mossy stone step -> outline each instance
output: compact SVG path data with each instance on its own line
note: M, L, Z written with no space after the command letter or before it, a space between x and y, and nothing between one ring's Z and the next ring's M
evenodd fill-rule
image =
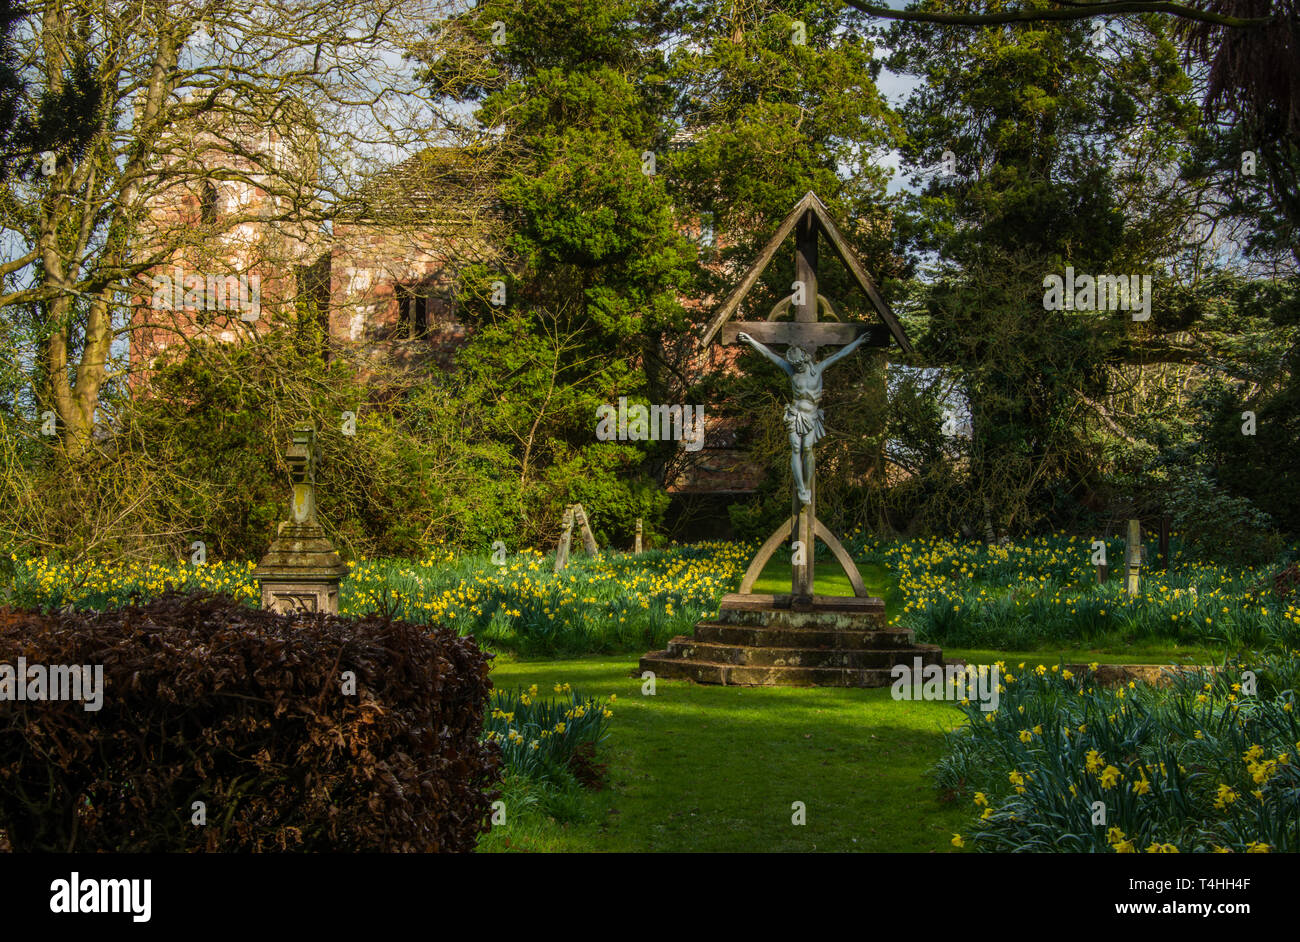
M942 651L935 645L915 645L913 631L887 625L883 599L871 597L799 597L732 593L723 597L717 618L696 623L694 637L680 636L671 639L666 650L647 653L640 661L640 669L666 679L688 679L703 684L864 687L884 687L893 684L892 668L899 664L943 667Z
M761 595L732 593L722 597L717 621L728 624L762 627L836 629L867 629L886 626L885 604L882 598L875 597L815 596L802 599L791 596Z
M800 648L887 649L907 647L912 644L915 635L910 629L885 627L848 629L804 627L800 628L738 625L717 621L701 621L696 626L694 640L706 643L732 644L750 646Z
M683 636L670 640L666 653L673 658L738 666L779 667L785 666L850 668L861 669L889 668L899 663L911 666L919 656L923 665L942 664L941 650L935 645L919 645L896 648L859 649L753 646L704 642Z
M726 685L832 686L839 687L885 687L893 682L888 668L865 668L730 665L707 661L676 658L664 651L648 654L640 659L641 671L653 671L659 679L686 679L705 684Z

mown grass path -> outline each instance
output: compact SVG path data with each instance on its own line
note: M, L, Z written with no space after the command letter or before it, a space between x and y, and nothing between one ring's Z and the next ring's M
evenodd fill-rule
M706 687L685 682L658 681L655 696L643 696L634 657L498 663L491 676L498 687L538 685L544 692L560 681L602 698L617 694L611 733L599 756L608 766L607 788L587 796L584 821L566 824L518 816L483 841L483 850L600 851L953 851L949 840L969 816L940 800L928 774L941 755L943 731L959 723L962 715L949 703L894 702L886 689ZM806 805L806 825L791 824L795 800Z

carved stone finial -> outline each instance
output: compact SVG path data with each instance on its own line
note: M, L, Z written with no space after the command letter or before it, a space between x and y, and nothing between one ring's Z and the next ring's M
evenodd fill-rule
M289 465L292 484L292 492L290 508L292 522L296 524L313 524L317 522L316 513L315 482L318 459L315 430L313 425L301 425L294 428L291 442L284 456Z
M291 442L285 453L286 460L290 467L291 479L295 484L304 483L314 484L318 455L316 444L316 433L313 424L298 425L293 430Z

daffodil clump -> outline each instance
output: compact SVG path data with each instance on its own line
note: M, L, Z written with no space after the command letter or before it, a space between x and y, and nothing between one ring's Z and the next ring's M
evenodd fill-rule
M339 594L341 612L358 614L385 609L412 622L445 625L496 648L537 656L634 651L664 646L673 635L689 634L698 620L715 612L720 596L736 587L754 548L745 544L714 542L634 555L605 553L593 558L575 554L566 569L552 574L553 558L533 551L512 554L500 566L483 557L461 560L454 566L383 560L358 562Z
M1077 675L1062 669L1003 664L1003 691L996 711L984 714L975 703L963 707L968 721L948 736L947 754L936 769L938 787L970 804L975 819L962 838L964 846L993 851L1138 852L1296 852L1300 844L1300 650L1230 662L1218 672L1198 671L1180 675L1167 687L1132 683L1112 689L1096 686L1092 668Z
M605 701L579 693L565 682L546 692L536 686L512 691L498 690L493 692L484 726L484 737L500 747L506 772L545 784L565 785L573 780L575 761L589 761L595 750L606 739L616 697L612 695Z
M1174 534L1169 570L1143 566L1140 595L1130 598L1123 591L1124 543L1116 537L1106 542L1110 580L1098 585L1093 559L1093 537L1057 534L1003 544L924 538L886 544L860 538L849 540L856 558L882 563L896 576L902 606L897 623L914 630L918 640L954 646L1022 650L1045 642L1170 640L1240 649L1260 646L1284 648L1300 636L1300 599L1276 600L1271 592L1258 590L1279 567L1215 566L1187 561ZM1151 564L1155 563L1155 547L1149 547Z
M100 610L148 600L173 591L227 594L244 601L255 602L261 597L252 574L255 562L209 562L199 565L178 562L165 564L124 561L68 563L40 557L23 559L12 553L9 557L11 603L18 607L48 610L67 606Z

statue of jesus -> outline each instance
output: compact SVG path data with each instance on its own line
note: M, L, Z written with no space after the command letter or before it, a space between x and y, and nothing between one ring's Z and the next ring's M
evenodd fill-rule
M819 405L823 392L822 375L827 368L856 350L867 338L866 334L861 335L835 353L816 363L805 349L796 345L789 345L785 359L748 334L740 331L736 339L747 343L784 371L791 381L793 400L785 409L784 416L791 447L791 464L797 496L802 506L812 502L811 488L813 447L825 434L824 413Z

